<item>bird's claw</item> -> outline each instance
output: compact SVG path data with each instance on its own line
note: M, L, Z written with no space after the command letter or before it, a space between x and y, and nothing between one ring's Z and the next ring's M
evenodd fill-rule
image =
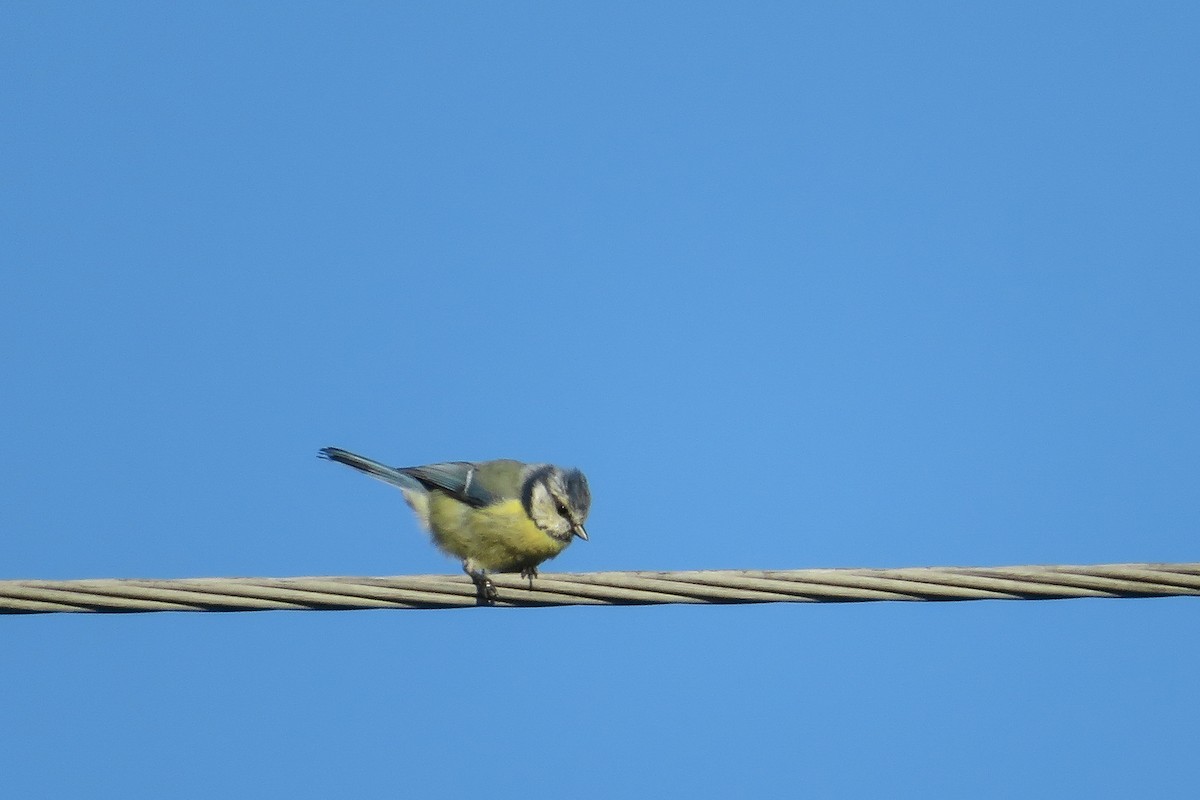
M533 587L533 579L539 575L536 566L531 566L523 569L520 573L521 577L527 578L529 582L529 587L531 591Z
M490 606L494 605L499 596L496 587L490 579L485 578L482 583L478 588L477 600L477 604Z
M482 606L490 606L494 605L499 596L495 586L491 580L482 573L469 573L476 589L476 597L477 605Z

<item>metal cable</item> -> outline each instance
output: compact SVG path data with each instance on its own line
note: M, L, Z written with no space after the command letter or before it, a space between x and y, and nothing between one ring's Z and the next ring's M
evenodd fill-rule
M886 600L927 601L998 599L1044 599L1142 597L1200 595L1200 563L1137 563L1081 566L944 567L880 569L812 569L781 571L728 570L718 571L558 573L542 575L530 582L516 575L491 575L498 592L497 606L526 607L581 605L642 605L680 603L854 602ZM308 610L459 608L476 606L476 589L463 575L423 575L419 576L357 577L30 580L0 580L0 613Z

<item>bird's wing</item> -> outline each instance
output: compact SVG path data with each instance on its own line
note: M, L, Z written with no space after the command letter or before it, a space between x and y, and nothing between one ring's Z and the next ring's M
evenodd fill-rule
M481 507L495 502L498 498L478 481L479 466L471 462L446 462L434 464L404 468L397 471L412 477L430 489L439 489L457 500L475 507Z

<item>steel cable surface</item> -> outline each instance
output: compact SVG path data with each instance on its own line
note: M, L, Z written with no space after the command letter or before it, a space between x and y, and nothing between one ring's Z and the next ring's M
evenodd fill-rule
M1200 563L1132 563L1128 564L860 569L741 570L654 572L545 573L532 582L515 575L491 575L499 594L497 607L535 607L585 605L724 604L738 603L1004 600L1156 597L1200 594ZM0 580L0 613L101 612L411 609L476 607L476 588L465 575L420 575L416 576L247 578L30 580Z

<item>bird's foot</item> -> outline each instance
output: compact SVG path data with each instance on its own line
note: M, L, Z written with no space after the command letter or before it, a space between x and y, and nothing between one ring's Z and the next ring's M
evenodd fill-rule
M538 576L538 571L535 565L521 569L520 576L528 579L530 591L533 587L533 579Z
M482 606L493 606L498 598L498 594L495 586L482 570L478 571L465 570L474 584L476 589L476 597L477 605Z

